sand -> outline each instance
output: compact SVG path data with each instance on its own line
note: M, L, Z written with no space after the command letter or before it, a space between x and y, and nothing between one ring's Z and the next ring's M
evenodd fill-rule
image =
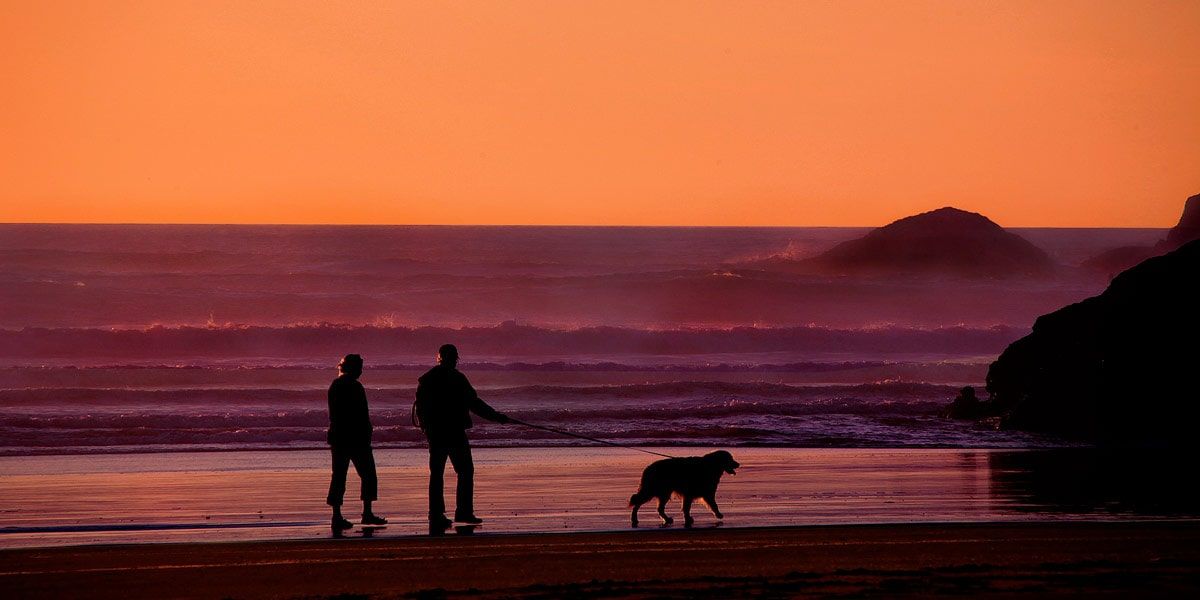
M328 538L328 513L324 503L328 480L328 453L323 451L252 452L0 457L0 548L108 543L205 542ZM724 477L717 495L728 527L830 524L997 521L1039 519L1115 519L1165 516L1114 511L1113 497L1077 498L1039 487L1058 476L1032 473L1033 488L1014 476L1029 472L1029 465L1013 461L1024 453L971 450L820 449L746 448L733 450L743 469ZM643 468L657 458L616 448L476 448L477 484L476 505L489 533L602 531L627 529L630 520L626 506ZM375 509L392 520L382 538L425 534L427 455L424 450L379 450L380 496ZM346 508L349 517L357 515L357 476L351 473ZM696 508L697 526L712 527L715 519L702 507ZM661 448L666 452L683 455L702 453L700 448ZM653 505L642 509L643 524L654 525ZM452 504L453 476L448 474L447 498ZM678 516L680 503L674 501L668 509Z
M831 597L849 595L1007 597L1019 595L1082 595L1086 597L1194 597L1200 590L1200 523L1087 523L924 524L875 526L829 526L692 530L672 529L598 533L482 535L423 538L193 544L90 546L0 552L0 596L7 598L55 597L126 598L196 597L217 598L357 597L586 598Z
M658 528L649 508L643 512L643 528L630 530L625 503L649 457L618 449L477 449L478 510L489 521L481 528L432 538L423 524L425 469L421 450L381 450L381 510L393 523L378 531L351 530L344 539L331 539L324 502L328 456L322 452L252 452L23 457L0 460L0 597L222 598L441 595L487 598L633 597L640 598L895 596L941 593L1001 597L1027 592L1119 597L1190 597L1200 590L1200 527L1194 491L1146 485L1147 479L1122 477L1110 464L1082 461L1088 455L974 450L817 449L735 449L745 468L723 480L718 496L727 518L721 526L701 507L696 529ZM697 453L703 449L670 448L669 453Z

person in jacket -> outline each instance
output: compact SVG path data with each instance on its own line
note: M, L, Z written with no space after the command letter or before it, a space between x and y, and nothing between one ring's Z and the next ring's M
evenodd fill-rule
M455 522L474 525L483 521L473 513L473 482L474 468L466 430L472 427L471 413L498 423L508 423L510 419L481 400L465 375L456 369L459 357L457 348L450 343L439 348L437 359L438 364L419 378L414 407L415 419L426 436L429 447L429 521L432 529L445 529L453 524L446 516L443 492L445 463L449 459L457 476Z
M332 383L328 391L329 425L327 437L332 457L332 475L326 503L332 508L331 528L336 532L353 527L352 523L344 518L341 511L349 466L352 462L361 480L361 497L363 508L361 523L365 525L385 525L387 521L372 512L372 502L377 499L378 487L375 462L371 445L372 431L365 390L358 380L363 370L363 359L358 354L348 354L338 363L339 375Z

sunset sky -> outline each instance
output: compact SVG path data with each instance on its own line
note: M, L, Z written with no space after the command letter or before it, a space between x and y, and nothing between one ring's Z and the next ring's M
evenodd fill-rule
M2 1L0 12L0 222L375 223L725 225L874 225L947 204L979 212L1009 226L1171 226L1187 196L1200 192L1200 1L685 2L158 2Z

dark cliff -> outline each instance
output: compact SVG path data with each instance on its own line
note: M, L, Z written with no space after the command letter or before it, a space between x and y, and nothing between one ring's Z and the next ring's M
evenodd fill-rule
M1170 230L1166 239L1159 246L1166 250L1171 250L1179 247L1186 243L1200 238L1200 194L1188 198L1185 204L1184 211L1177 225Z
M1200 194L1187 198L1180 220L1176 226L1169 230L1166 238L1151 246L1129 246L1114 248L1101 253L1085 261L1081 266L1087 269L1113 275L1141 262L1146 259L1178 248L1186 243L1200 238Z
M1191 380L1200 358L1200 289L1200 241L1193 241L1163 256L1151 258L1118 275L1102 294L1038 318L1031 334L1011 344L990 367L986 385L1005 427L1054 433L1105 444L1148 446L1200 446L1197 417L1200 413L1200 390Z

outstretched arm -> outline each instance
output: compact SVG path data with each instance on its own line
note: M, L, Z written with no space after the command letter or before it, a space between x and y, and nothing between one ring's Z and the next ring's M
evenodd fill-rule
M509 422L509 418L505 415L497 411L481 399L469 382L466 382L466 394L468 398L468 407L470 411L483 418L498 423L505 424Z

